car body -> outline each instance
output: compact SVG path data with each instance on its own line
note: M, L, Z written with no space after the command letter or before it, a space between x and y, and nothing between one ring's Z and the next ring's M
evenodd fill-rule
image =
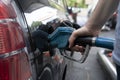
M65 78L65 77L67 66L65 58L60 55L59 49L54 48L50 52L48 48L46 51L40 51L38 47L36 47L35 40L31 31L30 32L30 28L27 23L24 13L29 13L35 10L44 6L43 4L48 5L49 5L47 0L0 0L0 45L1 43L0 52L0 80L64 80ZM40 45L43 44L39 42ZM34 17L33 15L32 17ZM36 37L35 35L34 37ZM41 40L41 37L40 38Z

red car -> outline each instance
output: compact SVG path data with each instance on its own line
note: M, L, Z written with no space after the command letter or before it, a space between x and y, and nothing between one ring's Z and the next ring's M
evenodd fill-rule
M48 4L48 1L46 0L0 0L0 80L64 80L65 78L66 71L67 67L66 60L60 54L58 49L54 49L50 50L51 49L42 46L42 42L40 42L40 40L42 41L44 40L43 37L39 36L40 35L34 34L37 32L31 32L29 28L30 28L27 24L26 19L24 13L29 13L45 5L42 4ZM42 51L41 50L40 51L41 47L46 49ZM37 34L42 34L42 31L39 31L41 32ZM37 43L39 44L37 47ZM33 17L35 16L30 16Z

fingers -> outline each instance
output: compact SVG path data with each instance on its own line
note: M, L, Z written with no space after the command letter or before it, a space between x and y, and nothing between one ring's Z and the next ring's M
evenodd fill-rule
M84 52L85 48L83 46L75 45L74 46L74 42L77 37L77 32L75 30L70 37L69 40L69 48L74 51L80 52Z
M75 46L71 48L71 50L79 52L84 52L85 48L83 46L75 45Z
M75 37L71 35L69 39L69 48L72 48L74 44L74 40L77 39Z
M74 30L73 32L69 39L69 48L72 48L74 44L75 39L77 38L76 33Z

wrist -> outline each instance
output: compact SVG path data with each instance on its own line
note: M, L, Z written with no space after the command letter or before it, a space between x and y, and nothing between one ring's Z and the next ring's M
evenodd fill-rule
M100 31L100 30L95 29L87 27L88 26L83 26L85 27L82 27L78 29L73 32L74 37L78 38L76 37L81 36L83 37L84 36L98 36L98 35Z
M100 32L100 30L99 29L87 28L86 28L88 33L85 33L90 35L88 36L98 36Z

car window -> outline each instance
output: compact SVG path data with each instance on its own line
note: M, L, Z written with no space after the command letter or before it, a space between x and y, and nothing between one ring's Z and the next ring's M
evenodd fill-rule
M57 10L53 8L49 7L44 7L40 8L30 13L25 13L25 15L28 25L31 29L32 30L34 30L40 26L38 25L45 24L50 21L55 20L53 19L57 18Z

